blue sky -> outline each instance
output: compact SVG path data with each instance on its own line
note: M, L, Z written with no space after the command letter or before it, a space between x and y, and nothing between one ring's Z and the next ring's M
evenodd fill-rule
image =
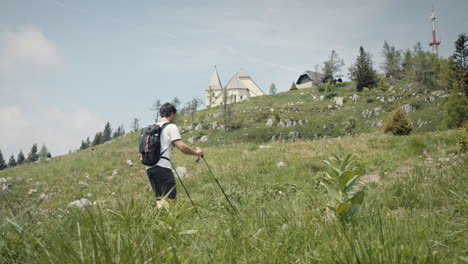
M215 64L224 85L240 68L244 69L266 93L271 83L275 83L280 91L286 91L304 70L313 70L317 64L320 69L333 48L345 62L344 74L355 59L360 45L373 54L376 68L380 70L382 43L386 40L400 49L410 48L419 40L427 50L431 35L430 17L432 5L436 7L438 38L443 41L438 52L443 58L453 54L453 43L458 35L468 30L468 1L462 0L431 1L417 0L366 0L346 1L342 0L316 1L308 0L270 1L139 1L117 0L113 1L21 0L0 0L0 149L6 158L22 149L26 155L33 143L46 144L53 155L63 154L79 146L81 139L91 137L109 121L115 127L123 123L128 131L131 120L137 116L145 126L154 120L150 108L154 100L169 101L177 96L183 103L195 97L202 98Z

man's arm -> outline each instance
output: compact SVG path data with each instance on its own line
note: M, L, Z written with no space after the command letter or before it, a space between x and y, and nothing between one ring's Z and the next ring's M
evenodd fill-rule
M182 152L187 155L202 156L203 156L203 151L199 150L200 149L194 150L188 146L181 140L176 140L178 141L173 142L177 149L178 149Z

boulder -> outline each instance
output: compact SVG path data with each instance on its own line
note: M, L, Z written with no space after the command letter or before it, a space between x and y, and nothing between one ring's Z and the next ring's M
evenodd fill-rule
M266 125L270 127L272 127L274 125L275 121L273 118L269 118L271 119L268 119Z
M38 199L43 200L47 200L48 199L48 195L44 194L46 193L41 193L41 194L38 198Z
M277 167L285 167L286 165L286 163L282 161L281 161L277 163Z
M201 123L197 124L197 126L195 128L195 130L202 130L203 128Z
M187 139L189 143L195 143L196 141L194 137L192 137L194 136L190 137Z
M415 109L412 105L408 104L405 104L401 106L403 110L404 110L407 115L415 111Z
M294 139L298 138L300 134L298 131L291 131L293 132L289 132L288 135L289 138Z
M332 101L338 106L342 106L344 102L343 97L334 97Z
M208 141L209 137L206 135L205 135L201 137L198 141L203 143Z
M81 209L86 208L84 207L91 206L92 204L92 202L87 199L83 198L79 200L76 200L72 202L69 203L68 206L75 206Z
M130 160L126 160L126 164L131 167L135 164Z
M36 193L38 191L35 189L30 189L28 192L29 195Z
M178 167L177 166L176 171L180 178L181 176L182 180L183 178L187 178L189 176L188 173L187 169L184 167Z

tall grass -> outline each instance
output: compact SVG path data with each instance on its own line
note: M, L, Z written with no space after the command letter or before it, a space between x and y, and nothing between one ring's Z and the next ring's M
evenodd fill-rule
M229 213L229 205L202 163L195 163L193 158L174 152L175 166L186 166L192 176L184 180L200 214L195 212L184 193L179 190L179 203L157 210L146 176L139 166L129 167L124 161L133 157L133 143L138 135L130 135L111 144L37 164L33 164L1 172L0 177L12 177L13 189L4 191L0 209L2 216L0 227L0 262L5 263L309 263L460 263L466 258L467 156L456 155L455 139L462 131L448 131L409 136L404 138L378 134L365 134L343 138L268 144L270 148L259 148L250 143L205 148L206 158L225 189L227 194L239 210L239 217ZM318 162L332 153L350 153L358 157L361 166L382 176L381 182L361 184L367 195L360 209L353 219L347 223L338 222L325 208L330 200L318 181L324 167ZM81 209L68 206L69 201L84 197L96 201L96 205ZM51 196L42 202L37 198L42 191ZM34 186L39 193L27 195L27 191ZM78 181L86 181L90 186L78 186ZM286 163L286 167L277 167L279 161ZM10 202L12 209L5 203L6 199ZM119 174L111 178L114 170Z

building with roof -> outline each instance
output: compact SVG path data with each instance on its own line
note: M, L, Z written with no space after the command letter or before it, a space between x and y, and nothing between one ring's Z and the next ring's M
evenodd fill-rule
M318 86L322 82L323 74L317 72L311 71L305 71L302 75L301 74L296 82L296 87L300 89L305 88L310 88Z
M260 96L265 94L245 71L242 69L233 76L224 88L223 87L219 78L218 72L215 68L208 86L205 92L206 92L205 105L208 107L212 107L224 104L223 96L223 92L226 91L227 95L226 102L227 104L239 102L246 100L251 97Z

